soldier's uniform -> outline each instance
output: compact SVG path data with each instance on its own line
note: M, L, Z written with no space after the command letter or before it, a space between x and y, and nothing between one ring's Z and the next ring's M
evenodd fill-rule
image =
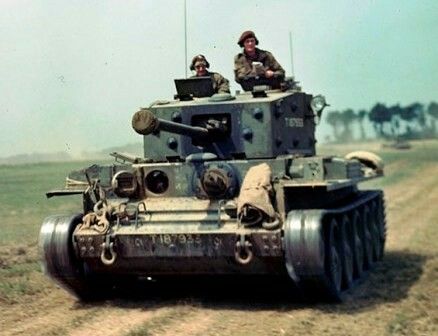
M254 76L252 62L258 62L262 63L265 70L270 70L274 72L274 77L279 79L283 79L285 75L285 71L270 52L266 51L256 48L256 52L254 57L250 57L244 52L240 53L235 56L234 62L235 66L234 69L235 77L235 81L240 84L245 80L252 76Z
M205 76L209 76L212 78L213 86L215 93L230 93L229 82L227 79L220 74L219 73L207 71L205 75ZM197 76L196 75L191 77L192 78L196 78Z
M215 72L211 72L207 70L210 66L210 65L205 56L200 54L193 57L190 67L190 70L194 71L197 65L201 65L205 67L205 73L201 76L210 76L212 80L213 86L215 93L230 93L229 81L220 74ZM190 78L195 78L199 76L195 75Z

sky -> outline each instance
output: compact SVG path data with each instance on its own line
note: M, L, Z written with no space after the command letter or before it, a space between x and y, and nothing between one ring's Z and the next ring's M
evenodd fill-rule
M0 0L0 157L25 153L61 151L74 155L84 150L92 151L142 141L131 127L131 116L139 109L158 99L171 99L175 91L173 79L192 75L186 63L184 36L184 0L115 0L101 1L79 0L75 1L43 0ZM306 92L325 96L332 109L369 109L377 102L406 105L416 101L427 103L438 100L438 1L379 0L298 1L292 0L261 1L253 0L187 0L187 63L196 54L205 54L211 66L210 70L218 72L230 80L232 92L240 88L233 78L233 58L240 50L237 41L242 31L250 29L256 32L260 49L270 50L289 75L293 74ZM329 127L322 121L318 133L328 132ZM293 49L291 57L289 39L291 32Z

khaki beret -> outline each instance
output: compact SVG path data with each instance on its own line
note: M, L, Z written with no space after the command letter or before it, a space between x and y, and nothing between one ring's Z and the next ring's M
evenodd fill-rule
M238 41L238 45L241 47L243 47L244 43L245 40L252 37L253 38L255 38L256 44L257 46L259 42L253 31L247 30L249 31L244 31L241 35Z

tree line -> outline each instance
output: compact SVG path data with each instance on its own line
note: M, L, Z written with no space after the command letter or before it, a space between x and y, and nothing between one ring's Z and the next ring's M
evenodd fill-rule
M426 106L418 102L403 107L398 104L389 107L382 103L377 103L369 110L362 109L357 111L349 108L343 111L331 110L326 115L326 121L332 128L334 135L327 140L340 141L350 141L355 139L353 130L358 129L358 135L356 139L363 140L370 137L366 132L365 124L367 119L372 124L377 138L388 139L415 139L437 137L438 103L432 102Z

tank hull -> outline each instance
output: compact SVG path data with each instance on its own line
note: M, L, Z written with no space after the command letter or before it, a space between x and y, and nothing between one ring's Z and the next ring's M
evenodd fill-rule
M259 275L286 276L305 292L340 301L343 292L353 286L382 257L386 234L383 195L381 191L364 191L356 193L352 202L339 207L321 209L291 210L285 215L285 221L280 228L273 230L243 227L237 220L215 211L216 217L209 218L208 213L216 207L209 203L209 211L203 211L204 222L192 222L184 220L184 215L179 220L168 221L158 215L148 221L144 218L119 222L104 234L91 230L77 230L81 215L73 217L48 217L41 228L40 242L48 275L75 295L82 299L91 293L96 294L95 279L121 278L130 277L143 278L167 276L233 275L254 276Z

